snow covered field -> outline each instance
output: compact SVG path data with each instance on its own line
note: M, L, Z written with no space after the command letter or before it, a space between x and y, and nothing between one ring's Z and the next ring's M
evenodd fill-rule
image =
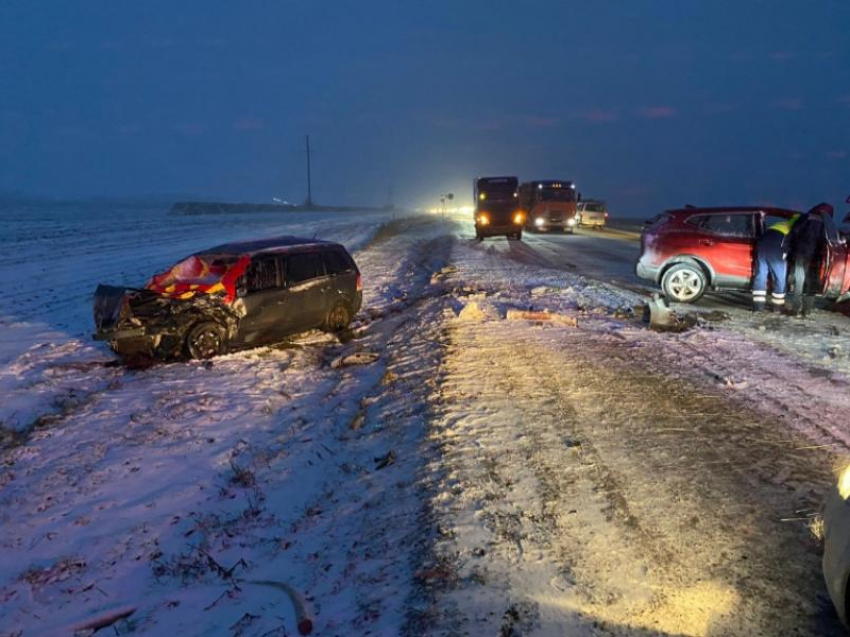
M628 242L605 250L610 238L529 236L523 243L496 240L475 244L467 224L418 216L388 223L385 216L324 215L165 217L162 211L122 210L103 217L83 210L40 211L26 223L6 211L0 274L9 285L0 306L0 421L4 430L0 484L0 635L64 635L102 616L133 611L107 628L121 635L298 635L290 590L319 635L667 635L835 634L840 630L821 581L818 545L809 528L838 463L849 453L850 320L821 310L818 322L795 323L778 316L758 322L731 303L728 319L676 334L651 332L633 312L647 298L612 261L628 261ZM91 292L99 281L133 285L196 249L234 238L313 233L346 243L364 274L364 306L348 343L320 333L202 363L175 363L138 371L116 367L105 347L89 341ZM508 320L509 312L529 310L557 312L563 322ZM352 353L371 363L340 365Z

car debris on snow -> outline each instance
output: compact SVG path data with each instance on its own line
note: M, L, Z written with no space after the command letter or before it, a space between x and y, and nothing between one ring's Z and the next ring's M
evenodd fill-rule
M303 596L293 587L285 582L272 580L239 580L240 582L277 589L285 593L290 600L295 611L297 626L299 634L303 636L309 635L313 632L314 623L311 612Z
M122 607L108 611L92 619L75 626L70 632L74 635L91 635L104 628L111 626L135 613L137 609L134 605L127 607Z
M487 317L485 313L476 301L470 301L462 308L458 315L458 319L466 321L484 321Z
M578 322L577 317L560 313L551 312L546 310L542 311L525 311L513 309L509 309L506 315L506 319L512 321L522 321L547 322L569 327L578 327Z
M702 313L690 312L683 314L671 308L667 298L654 292L651 298L644 307L644 321L648 322L651 329L661 332L684 332L705 322L718 322L731 319L728 313L717 310Z
M335 369L352 366L361 365L366 365L374 363L380 358L380 354L373 352L369 352L363 351L345 355L338 357L330 363L331 368Z
M390 450L389 452L381 456L374 458L376 471L382 469L395 463L396 459L396 455L394 451Z

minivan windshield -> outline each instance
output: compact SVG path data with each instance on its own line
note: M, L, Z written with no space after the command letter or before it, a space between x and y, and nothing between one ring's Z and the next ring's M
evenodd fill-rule
M543 188L538 191L538 196L541 201L561 201L570 202L575 201L575 191L570 188Z

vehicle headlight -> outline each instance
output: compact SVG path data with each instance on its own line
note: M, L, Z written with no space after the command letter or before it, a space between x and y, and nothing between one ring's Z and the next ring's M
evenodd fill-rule
M524 223L525 217L524 213L520 211L514 214L513 219L514 224L520 225Z
M576 222L575 218L571 218L567 220L567 225L570 226L575 226Z
M487 214L486 213L482 213L478 215L477 220L479 225L488 225L489 223L489 218Z
M543 218L539 217L536 217L534 221L534 225L538 227L542 227L543 226L545 222Z
M838 484L838 491L843 500L847 500L850 496L850 465L849 465L843 469L839 477Z

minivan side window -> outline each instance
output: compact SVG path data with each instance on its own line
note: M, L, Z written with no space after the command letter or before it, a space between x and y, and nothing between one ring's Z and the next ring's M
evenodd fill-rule
M321 255L317 253L307 253L303 254L295 254L288 256L286 267L288 284L294 285L323 276L325 274Z
M349 261L342 253L336 250L330 250L323 253L323 257L326 271L328 275L333 275L345 273L353 270L352 264Z
M725 214L697 215L689 218L687 222L713 234L720 236L744 238L751 238L755 236L754 225L754 214L738 213L736 214Z
M262 291L276 287L278 286L277 265L277 259L273 257L268 257L259 259L252 260L247 269L245 277L247 290L249 293Z

